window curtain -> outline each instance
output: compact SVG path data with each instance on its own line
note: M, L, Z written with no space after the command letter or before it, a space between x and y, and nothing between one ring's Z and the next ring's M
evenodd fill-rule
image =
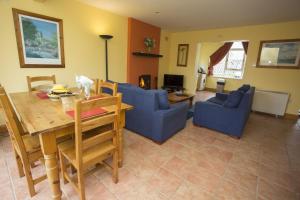
M248 48L248 46L249 42L242 42L243 47L245 52L245 54L247 54Z
M208 76L213 75L213 67L221 61L226 55L229 51L233 43L234 42L227 42L222 46L210 56L210 63L208 69Z

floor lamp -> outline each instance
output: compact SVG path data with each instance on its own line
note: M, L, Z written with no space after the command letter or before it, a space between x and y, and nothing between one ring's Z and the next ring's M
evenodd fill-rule
M108 51L107 42L108 40L113 38L113 36L111 35L99 35L99 37L105 40L105 51L106 65L106 82L108 79Z

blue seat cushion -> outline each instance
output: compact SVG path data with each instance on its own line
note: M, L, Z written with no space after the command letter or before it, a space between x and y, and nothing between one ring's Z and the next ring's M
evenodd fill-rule
M206 101L210 101L208 102L214 103L219 105L223 105L224 103L225 102L220 99L216 97L213 97L209 99Z
M245 93L250 89L250 85L246 84L245 84L239 88L238 87L238 91L244 92Z
M167 91L163 90L158 90L158 95L159 109L164 110L166 110L170 108L170 105L168 99L168 95Z
M243 92L242 92L238 90L237 91L233 91L229 93L227 100L224 102L223 106L231 108L235 108L238 107L243 96Z

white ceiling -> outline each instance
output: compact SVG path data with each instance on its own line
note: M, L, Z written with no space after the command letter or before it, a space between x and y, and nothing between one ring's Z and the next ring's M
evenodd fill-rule
M99 8L121 15L135 18L171 31L179 31L228 27L269 23L289 21L300 20L300 0L80 0L80 1ZM161 12L158 14L154 13L156 12Z

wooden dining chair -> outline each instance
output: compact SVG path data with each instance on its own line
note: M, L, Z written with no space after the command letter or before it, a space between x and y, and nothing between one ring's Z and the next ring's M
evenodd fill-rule
M90 167L100 162L113 171L112 172L113 182L118 183L118 144L119 126L121 103L121 94L117 94L117 96L100 98L85 101L83 100L75 102L75 110L74 114L75 118L75 140L70 140L66 142L59 144L58 148L61 166L62 174L65 183L70 182L71 184L79 194L81 200L85 200L84 176L84 172ZM88 118L81 118L83 114L98 108L104 108L107 112L100 115ZM76 169L77 175L77 179L75 182L69 175L67 171L67 166L72 166ZM114 158L111 166L104 161L110 157Z
M99 91L98 92L99 88L98 90L99 83L99 79L92 79L94 83L93 84L92 88L91 89L91 94L93 95L97 95Z
M33 84L31 83L36 82L53 82L51 83L56 84L56 79L55 75L51 75L53 76L41 76L33 77L27 76L27 81L28 89L31 93L31 91L35 91L37 89L31 85Z
M113 96L116 96L118 88L118 84L117 83L113 83L101 80L100 79L98 88L99 92L98 94L107 93L111 92L112 97Z
M36 193L34 186L40 182L46 179L46 175L33 179L31 171L31 165L32 167L37 160L43 159L43 155L41 151L40 144L38 136L32 136L25 134L21 124L17 117L17 116L3 87L0 87L0 102L3 108L6 123L13 147L17 164L19 175L21 177L25 176L27 181L29 192L31 197L35 195Z

